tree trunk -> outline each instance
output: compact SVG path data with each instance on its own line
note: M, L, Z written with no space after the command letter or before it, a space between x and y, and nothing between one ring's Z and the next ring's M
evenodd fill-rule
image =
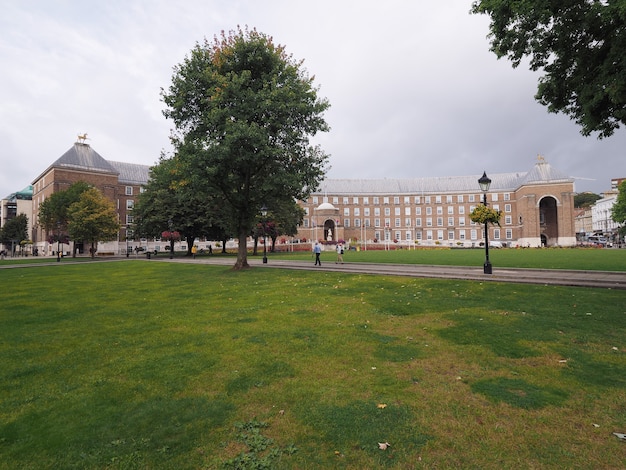
M247 234L243 233L244 234L239 234L238 241L239 239L238 247L238 251L237 260L233 268L235 270L245 269L250 267L247 261Z

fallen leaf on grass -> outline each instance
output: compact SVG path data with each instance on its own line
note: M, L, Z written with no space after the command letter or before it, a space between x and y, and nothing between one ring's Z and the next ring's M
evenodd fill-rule
M384 442L382 443L378 443L379 449L383 450L387 450L387 448L391 446L388 442Z
M386 404L381 403L377 405L377 408L382 409L386 408L387 406L387 404Z

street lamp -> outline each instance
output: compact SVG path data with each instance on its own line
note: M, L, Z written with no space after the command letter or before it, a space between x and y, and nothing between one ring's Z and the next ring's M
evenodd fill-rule
M264 204L261 209L261 214L263 218L262 222L263 226L263 246L264 250L263 255L263 264L267 264L267 260L266 239L266 224L267 208Z
M168 222L169 233L170 243L170 254L169 258L172 259L173 259L173 247L174 249L173 240L173 235L172 231L173 223L172 219L169 219Z
M492 274L492 266L489 260L489 250L488 227L488 221L485 221L485 253L484 274ZM485 170L483 174L478 181L480 188L483 193L483 203L486 208L487 206L487 193L490 187L491 179L487 176Z
M60 262L60 226L61 226L60 222L57 222L57 262Z

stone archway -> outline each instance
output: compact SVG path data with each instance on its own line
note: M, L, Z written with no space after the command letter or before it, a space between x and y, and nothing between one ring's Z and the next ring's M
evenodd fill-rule
M558 240L559 236L558 215L558 202L553 196L546 196L541 199L539 204L541 235L541 241L543 246L549 246L553 241Z
M332 219L326 219L324 223L324 241L333 241L337 239L337 233L335 221Z

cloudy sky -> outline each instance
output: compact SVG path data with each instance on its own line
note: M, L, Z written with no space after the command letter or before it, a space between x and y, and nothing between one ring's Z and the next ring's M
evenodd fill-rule
M313 2L294 0L121 0L32 0L28 1L0 0L0 198L25 187L76 142L77 134L88 133L88 143L106 159L152 165L169 146L170 122L163 117L160 89L170 86L173 66L180 63L197 42L245 24L271 36L306 67L332 106L326 116L332 130L316 139L331 156L328 178L355 178L451 176L529 171L540 153L555 168L576 179L576 191L608 191L611 177L625 177L626 128L607 140L581 136L578 127L564 115L550 114L534 100L538 76L521 67L515 71L506 60L498 60L488 49L488 17L470 15L471 0L420 1L400 0L317 0Z

